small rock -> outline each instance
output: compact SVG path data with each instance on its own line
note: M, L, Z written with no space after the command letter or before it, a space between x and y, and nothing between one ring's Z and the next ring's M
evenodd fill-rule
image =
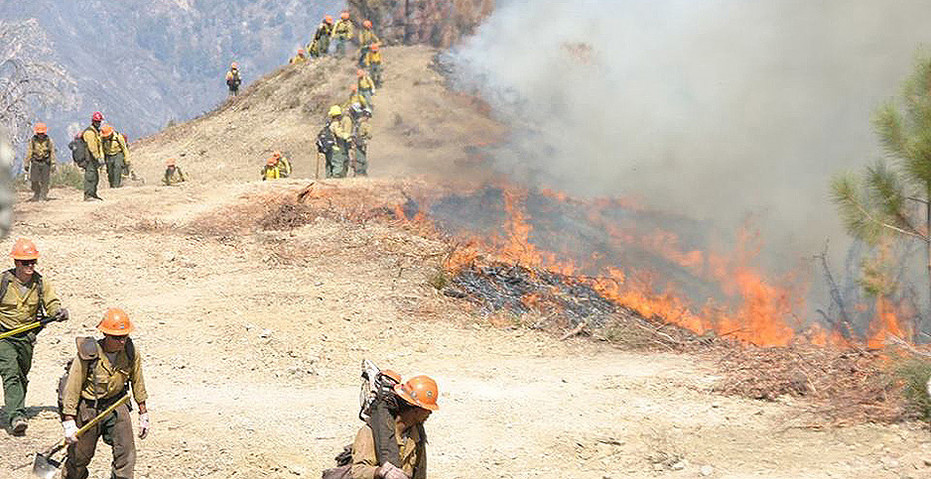
M927 459L923 459L925 460L923 462L925 466L930 467L931 467L931 458Z
M884 457L881 461L883 468L888 470L892 469L896 469L899 467L899 463L896 459L889 457Z
M705 465L700 468L699 474L703 477L706 477L712 475L714 471L713 467L709 465Z
M713 408L720 408L720 403L716 401L711 404L712 409Z
M268 329L263 329L259 335L259 338L265 339L270 337L272 334L272 330Z
M680 460L672 465L671 468L672 470L677 471L685 469L687 465L687 461L685 460Z

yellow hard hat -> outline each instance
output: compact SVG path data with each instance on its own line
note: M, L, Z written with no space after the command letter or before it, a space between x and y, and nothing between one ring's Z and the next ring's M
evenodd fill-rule
M329 110L329 116L341 116L342 114L342 110L340 106L338 105L333 105Z

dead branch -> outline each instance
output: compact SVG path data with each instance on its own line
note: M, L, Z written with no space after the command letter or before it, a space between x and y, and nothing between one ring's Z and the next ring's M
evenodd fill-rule
M561 336L559 340L563 341L582 332L586 326L587 323L585 321L581 321L577 326L568 332Z

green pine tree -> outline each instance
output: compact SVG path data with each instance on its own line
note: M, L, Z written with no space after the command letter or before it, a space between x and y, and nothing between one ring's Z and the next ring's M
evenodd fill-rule
M895 239L906 239L922 242L927 250L929 301L931 301L931 238L928 233L931 222L931 121L931 58L920 54L913 71L904 83L900 100L892 100L878 109L872 123L884 151L884 157L867 167L861 176L849 173L834 177L831 187L833 200L837 205L846 228L851 235L872 245Z

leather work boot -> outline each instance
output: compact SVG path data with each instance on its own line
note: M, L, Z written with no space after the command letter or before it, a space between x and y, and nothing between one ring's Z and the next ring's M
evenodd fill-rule
M25 433L28 426L28 421L23 417L18 417L12 421L12 434L16 436L23 436Z

